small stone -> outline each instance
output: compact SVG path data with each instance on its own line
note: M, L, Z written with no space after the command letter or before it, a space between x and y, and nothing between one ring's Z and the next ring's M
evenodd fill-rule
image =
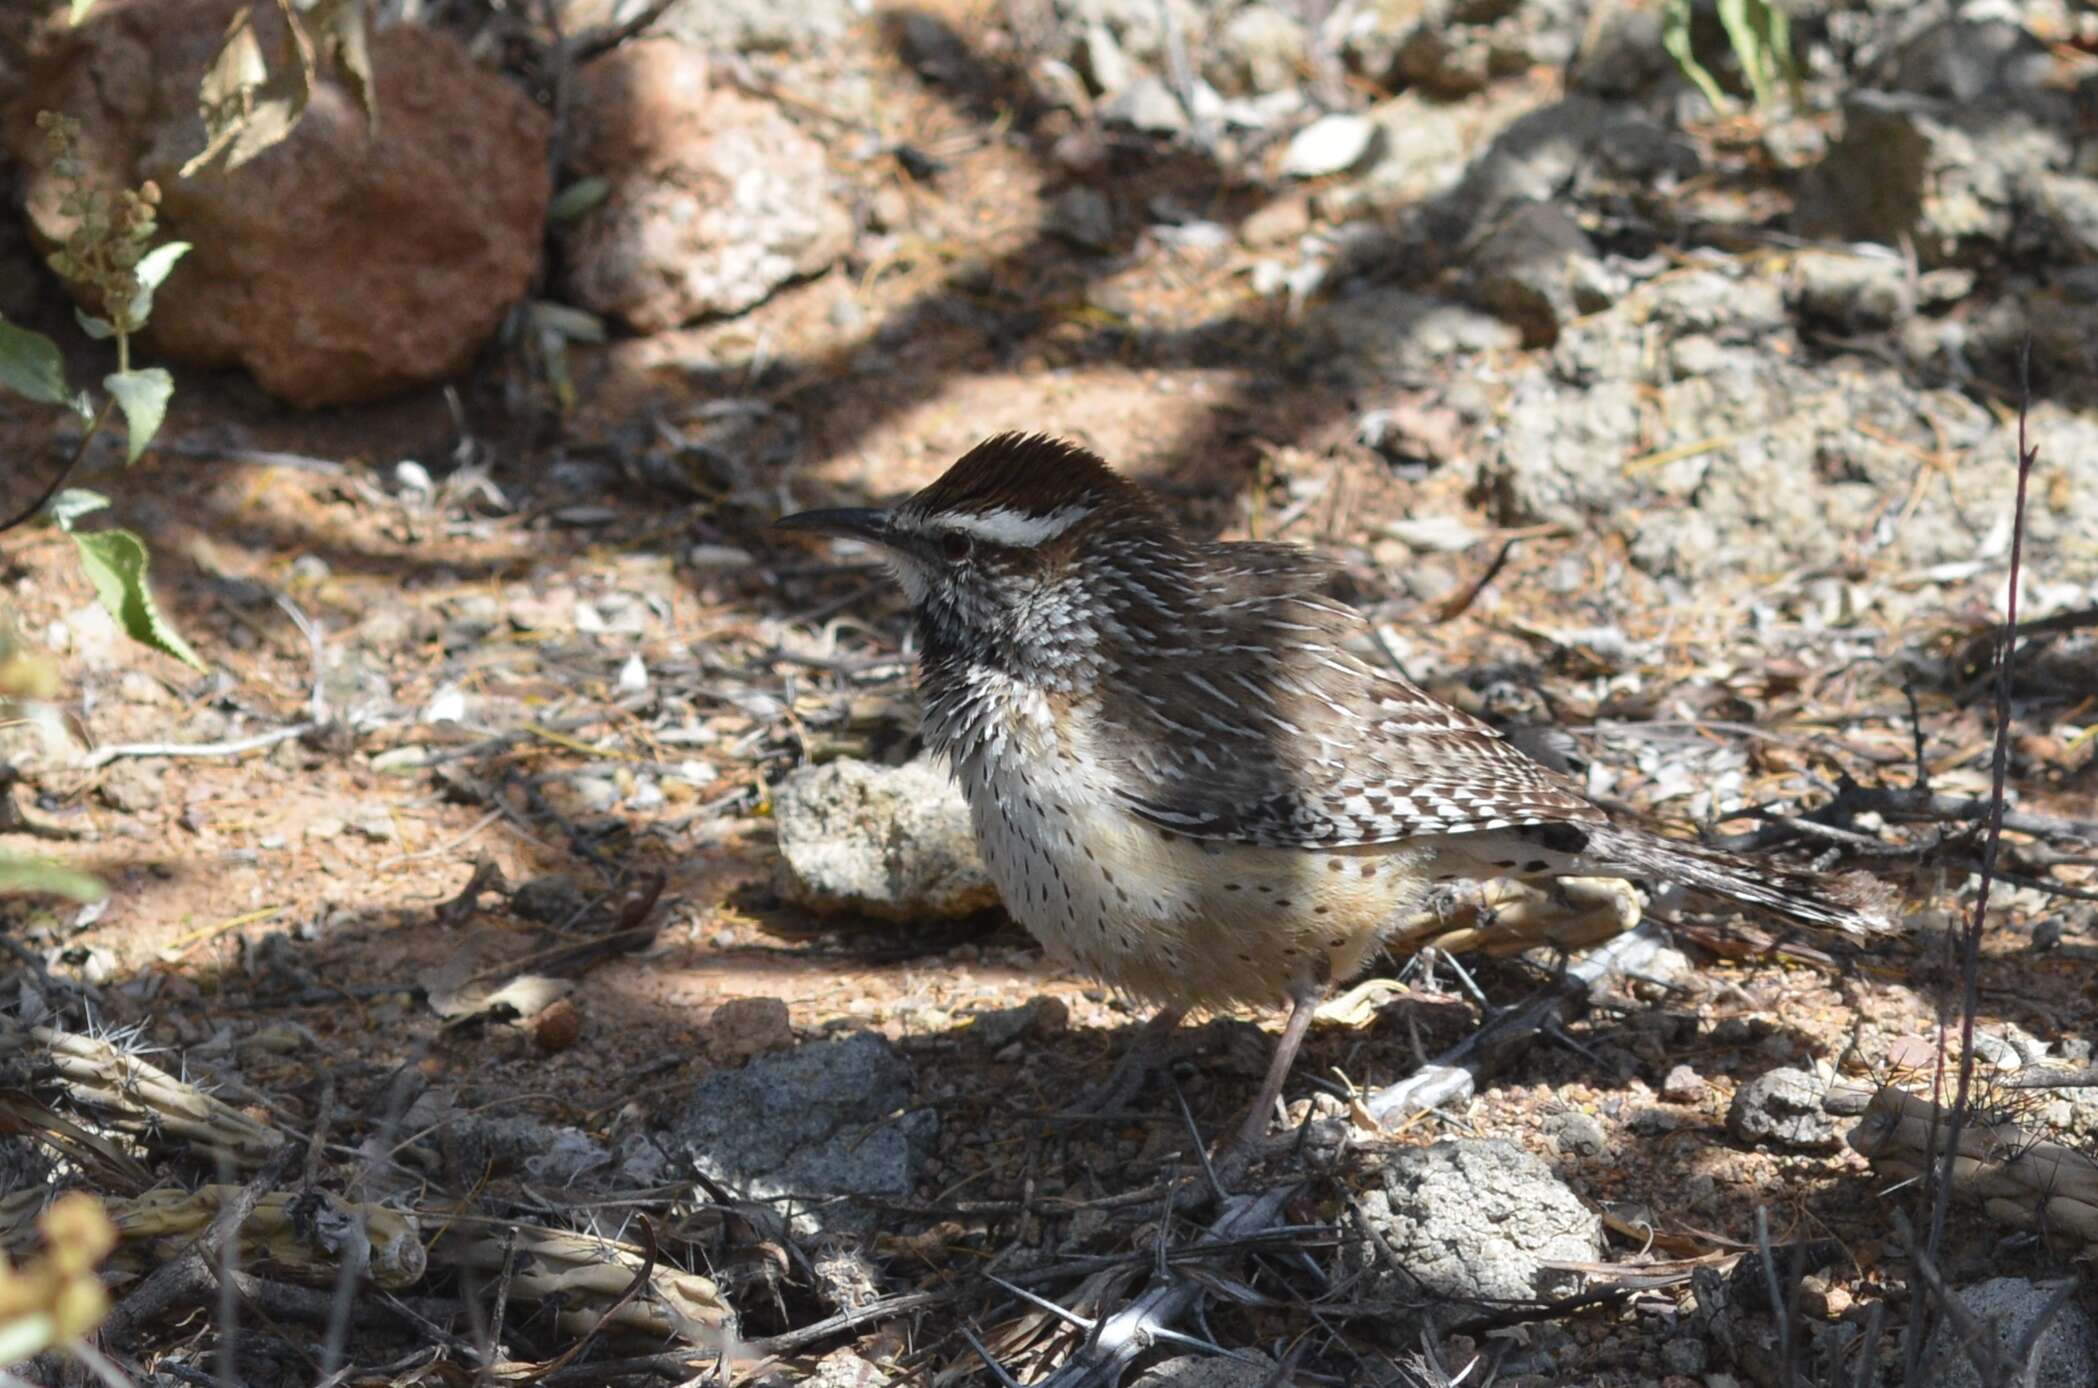
M705 1025L706 1044L711 1058L722 1065L741 1064L756 1056L785 1047L792 1042L791 1016L787 1003L776 997L748 997L728 1000L715 1007Z
M1158 1363L1134 1381L1130 1388L1261 1388L1275 1381L1275 1364L1264 1356L1254 1355L1255 1363L1244 1358L1209 1355L1184 1355Z
M1701 1103L1709 1091L1709 1087L1701 1076L1688 1064L1678 1064L1671 1069L1663 1080L1660 1091L1663 1100L1670 1103L1687 1104Z
M1239 226L1240 237L1248 247L1263 248L1292 244L1310 230L1313 225L1308 198L1284 195L1276 197L1247 216Z
M1474 296L1482 305L1521 328L1529 345L1550 346L1571 319L1607 306L1610 288L1600 270L1593 243L1566 211L1548 202L1519 203L1478 243L1471 256Z
M128 703L149 706L165 706L172 702L166 686L159 680L142 670L130 669L122 672L118 678L117 689L119 698Z
M1707 1361L1707 1349L1703 1339L1694 1336L1674 1335L1666 1338L1661 1345L1661 1358L1664 1368L1670 1373L1693 1379L1704 1373Z
M1365 161L1376 149L1383 127L1365 116L1344 113L1324 116L1299 131L1291 140L1283 156L1281 171L1285 177L1312 178L1342 173Z
M121 813L142 814L157 809L164 801L164 792L160 776L139 762L127 759L115 762L105 770L97 791L103 802Z
M604 813L618 806L623 796L617 782L609 777L585 774L580 774L571 778L571 787L581 805L588 811L594 813Z
M1584 1158L1601 1156L1607 1147L1607 1135L1601 1123L1591 1115L1575 1110L1558 1115L1548 1123L1558 1149L1562 1154Z
M1659 1136L1678 1130L1684 1121L1678 1114L1656 1106L1646 1105L1631 1109L1624 1118L1625 1127L1631 1133L1641 1136Z
M580 1038L582 1027L582 1014L570 998L562 998L543 1010L532 1022L533 1041L540 1051L549 1055L561 1053L573 1047Z
M1134 70L1110 29L1101 24L1091 24L1085 29L1077 56L1084 76L1090 81L1093 90L1103 96L1110 96L1121 91L1132 83Z
M1188 130L1188 118L1178 99L1161 80L1147 76L1135 80L1101 104L1098 112L1103 122L1143 133L1165 136L1177 136Z
M1361 1200L1360 1216L1378 1229L1382 1239L1373 1242L1365 1230L1352 1227L1341 1258L1349 1269L1363 1274L1366 1295L1417 1298L1423 1293L1465 1300L1526 1300L1563 1294L1579 1285L1580 1277L1550 1265L1594 1261L1602 1255L1602 1219L1575 1196L1543 1161L1503 1140L1445 1139L1429 1147L1399 1152L1385 1161L1381 1189L1372 1189ZM1390 1271L1391 1254L1407 1272Z
M1977 278L1975 271L1962 267L1946 267L1926 272L1919 276L1915 289L1919 304L1933 308L1946 308L1964 299L1973 292Z
M1214 43L1209 71L1222 85L1260 93L1283 90L1294 84L1306 59L1308 40L1303 24L1271 3L1253 3L1240 10L1224 24Z
M397 836L393 820L390 814L382 809L366 809L357 812L349 822L349 828L361 837L374 843L386 843L394 841Z
M1835 1122L1821 1107L1823 1085L1812 1075L1796 1068L1780 1067L1757 1077L1738 1088L1728 1112L1728 1128L1739 1140L1807 1150L1827 1150L1841 1145Z
M1112 248L1114 243L1114 218L1112 206L1107 197L1095 189L1081 186L1068 189L1055 200L1050 210L1049 225L1055 233L1084 250L1104 251Z
M1839 1319L1853 1304L1854 1298L1848 1290L1824 1274L1811 1274L1801 1279L1799 1286L1799 1302L1801 1310L1808 1316L1824 1320Z
M1905 264L1891 257L1807 250L1795 257L1788 286L1788 299L1803 316L1819 320L1845 333L1880 331L1893 327L1914 313L1914 294Z
M546 874L529 880L515 889L510 898L510 909L521 918L546 925L565 926L573 924L589 904L588 898L570 878L560 874Z
M341 819L329 815L315 820L308 824L304 832L306 839L317 841L328 841L339 837L345 830L346 826Z
M999 897L982 861L966 801L945 770L921 759L892 769L847 759L794 771L779 785L773 800L780 852L779 889L790 901L820 912L852 911L888 920L921 921L961 917L996 904Z

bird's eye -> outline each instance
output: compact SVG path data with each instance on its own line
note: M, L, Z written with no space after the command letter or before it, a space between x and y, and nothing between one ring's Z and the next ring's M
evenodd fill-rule
M944 557L951 562L958 562L968 558L973 548L971 538L966 534L950 531L942 536L942 549Z

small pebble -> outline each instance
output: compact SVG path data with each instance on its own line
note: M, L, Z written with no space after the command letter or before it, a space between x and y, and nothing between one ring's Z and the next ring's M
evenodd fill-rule
M1660 1093L1664 1101L1672 1103L1693 1104L1701 1102L1708 1092L1708 1087L1702 1077L1687 1064L1678 1064L1669 1071L1662 1084Z

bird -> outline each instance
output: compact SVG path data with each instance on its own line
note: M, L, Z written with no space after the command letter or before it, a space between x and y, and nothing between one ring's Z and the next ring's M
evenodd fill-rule
M1227 1152L1262 1137L1320 999L1378 956L1392 931L1446 882L1496 878L1608 877L1667 880L1823 932L1863 939L1888 927L1884 901L1866 884L1749 860L1620 822L1493 728L1356 653L1366 618L1325 594L1332 565L1291 544L1196 539L1145 489L1078 444L1040 434L1004 433L977 444L931 484L889 506L809 510L780 519L777 528L865 541L884 557L907 598L917 632L922 736L957 778L990 875L1008 909L1054 957L1159 1010L1146 1031L1168 1034L1190 1009L1289 1008L1261 1088Z

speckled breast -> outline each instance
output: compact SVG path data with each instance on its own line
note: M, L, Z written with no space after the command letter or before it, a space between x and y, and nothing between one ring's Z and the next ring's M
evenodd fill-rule
M1280 1004L1302 985L1343 980L1360 970L1385 930L1421 899L1420 852L1402 848L1333 852L1268 848L1202 841L1159 829L1122 806L1100 760L1075 747L1069 726L1060 734L1035 726L965 760L959 772L988 867L1009 909L1054 956L1130 994L1176 1006L1221 1007L1239 1003Z

